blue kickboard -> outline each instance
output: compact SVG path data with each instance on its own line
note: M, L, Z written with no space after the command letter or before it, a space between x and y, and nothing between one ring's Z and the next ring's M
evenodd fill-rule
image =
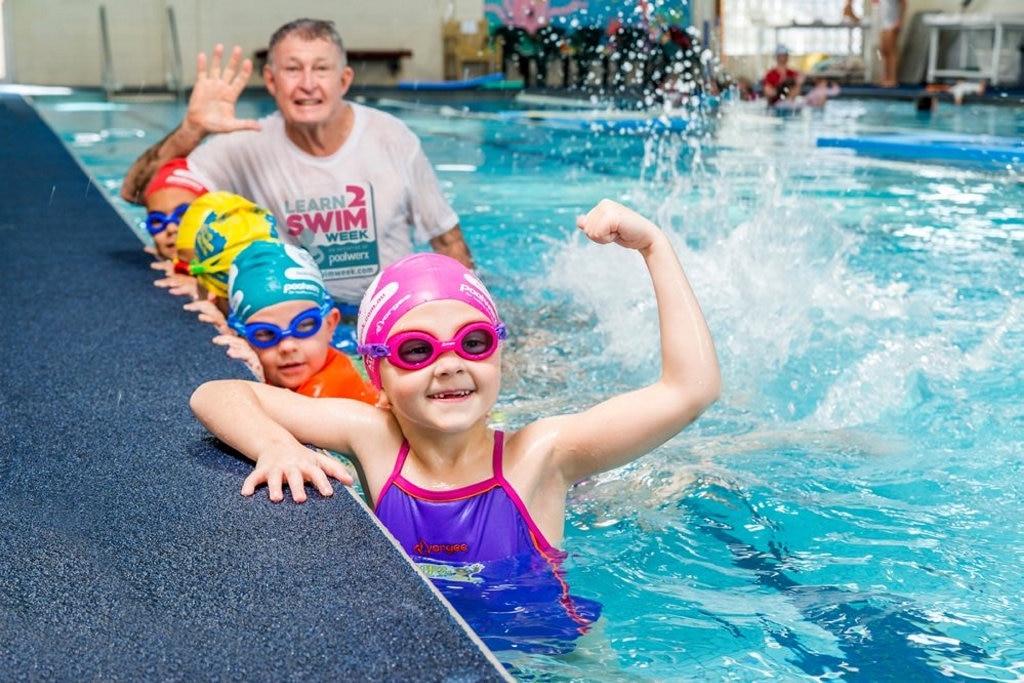
M1024 163L1024 140L1018 138L948 133L922 133L918 134L888 134L847 138L817 138L817 147L848 148L863 154L882 157L1005 165Z
M399 82L397 86L399 89L412 90L458 90L473 89L504 80L505 77L503 73L495 73L467 79L451 81L405 81Z

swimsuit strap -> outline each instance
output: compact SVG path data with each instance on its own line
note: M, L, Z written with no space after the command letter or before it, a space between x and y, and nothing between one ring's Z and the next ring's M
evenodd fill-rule
M492 459L493 478L503 490L519 511L523 521L533 535L539 551L546 557L555 549L547 539L536 524L518 493L506 479L503 472L503 432L496 430L494 434L494 445Z
M511 488L503 475L503 431L494 430L494 443L492 453L492 477L501 484L502 488Z
M492 477L497 480L505 488L511 488L502 471L502 456L505 444L505 432L495 430L495 443L494 450L490 459L490 469L492 469ZM381 488L381 495L397 479L401 476L401 468L406 466L406 460L409 456L409 441L403 438L394 462L394 467Z
M403 439L403 441L396 458L396 462L392 471L378 493L374 507L376 508L376 505L384 494L392 485L399 476L402 469L407 458L410 447L408 441Z

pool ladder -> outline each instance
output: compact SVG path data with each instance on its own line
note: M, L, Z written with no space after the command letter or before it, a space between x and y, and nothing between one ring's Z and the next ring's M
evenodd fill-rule
M183 78L182 56L175 12L173 7L167 6L167 23L170 66L170 71L166 75L167 92L148 93L147 97L154 99L166 99L169 95L179 100L184 100L186 87ZM103 61L101 83L108 100L125 97L116 78L105 6L100 4L99 15Z

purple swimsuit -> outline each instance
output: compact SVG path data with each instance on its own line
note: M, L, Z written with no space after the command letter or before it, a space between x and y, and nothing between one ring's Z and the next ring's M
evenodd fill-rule
M400 475L410 449L408 443L403 441L394 469L377 498L375 514L410 556L454 563L486 562L516 556L537 555L547 559L560 556L561 552L550 544L536 526L518 495L502 475L503 432L495 430L492 463L492 477L476 484L452 490L434 491L418 487Z
M377 498L375 514L422 570L491 649L556 654L572 652L576 639L598 619L602 608L599 602L570 595L561 562L567 555L550 544L537 527L519 497L502 474L503 432L495 431L491 477L484 481L454 490L432 491L416 486L400 476L410 448L407 442L402 444L394 469Z

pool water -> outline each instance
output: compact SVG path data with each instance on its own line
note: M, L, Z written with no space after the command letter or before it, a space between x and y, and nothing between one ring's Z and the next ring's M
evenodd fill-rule
M927 131L1023 137L1024 106L944 105L923 119L911 102L839 98L822 111L781 118L742 103L726 102L705 126L687 135L657 136L575 132L510 121L494 114L505 104L376 102L401 117L420 135L512 333L506 355L500 420L513 429L539 415L575 410L656 377L658 362L656 313L643 264L634 253L587 243L576 234L574 217L607 195L652 216L669 233L703 305L718 347L725 387L720 401L680 436L630 466L581 482L570 494L565 546L572 592L603 603L604 622L571 656L522 655L508 664L519 680L639 681L840 679L853 681L1020 680L1024 673L1024 400L1024 166L988 167L888 160L815 145L816 138ZM74 97L34 98L37 107L131 224L143 214L115 197L129 162L179 122L183 109L177 103L107 103L81 92ZM257 98L241 104L248 115L268 111L271 103Z

